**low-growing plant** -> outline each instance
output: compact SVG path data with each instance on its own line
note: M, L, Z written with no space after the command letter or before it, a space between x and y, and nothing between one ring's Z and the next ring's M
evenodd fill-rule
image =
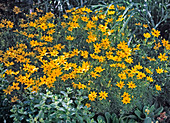
M33 93L31 94L26 98L22 100L18 100L15 105L14 104L10 112L14 113L9 117L12 117L15 123L22 122L26 121L31 123L36 122L50 123L55 122L59 123L66 122L72 122L70 123L77 122L91 122L94 115L95 114L90 112L88 107L83 104L83 101L87 99L89 97L82 96L82 90L78 90L75 94L71 88L67 88L67 92L61 91L61 93L59 94L51 94L53 93L47 90L46 93Z
M7 95L4 95L4 91L3 90L7 88L8 82L6 79L5 74L6 70L4 68L2 62L0 65L0 122L5 122L9 121L10 122L11 120L9 116L10 116L10 111L9 111L11 108L12 107L9 102Z
M164 113L160 113L163 111L163 107L162 106L158 107L154 106L156 105L148 106L142 106L140 103L137 108L132 112L128 113L130 114L124 114L122 111L121 113L118 117L115 113L111 114L109 112L105 112L104 115L98 115L97 117L97 121L100 123L151 123L151 122L155 123L162 119L162 121L166 119L168 117L165 115L165 111ZM160 116L160 117L157 116L161 115ZM164 118L161 118L162 117Z
M108 112L107 112L103 115L105 116L99 115L97 118L98 123L137 123L139 122L135 121L134 117L130 115L129 117L123 117L125 116L118 117L115 113L111 114Z
M146 106L142 107L142 110L141 107L138 107L134 112L137 118L135 118L139 120L137 121L143 121L144 123L148 123L152 121L152 122L156 123L154 122L159 121L155 118L158 118L156 117L160 115L159 114L163 111L163 107L161 106L157 108L156 109L155 105L151 105L153 106Z

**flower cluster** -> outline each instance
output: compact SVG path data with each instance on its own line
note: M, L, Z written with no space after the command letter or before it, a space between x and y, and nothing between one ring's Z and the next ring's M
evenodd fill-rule
M155 75L162 76L168 72L165 67L164 70L161 65L153 66L151 64L159 60L161 62L166 63L169 59L166 51L170 49L170 43L164 39L159 44L158 40L152 42L153 48L155 52L159 52L153 59L151 55L146 53L142 48L146 47L146 43L150 44L149 39L153 38L157 39L161 33L158 30L152 29L151 32L147 32L143 34L145 41L132 46L128 43L129 39L128 34L129 30L127 29L123 32L120 31L121 28L125 19L121 13L126 9L122 6L115 6L113 5L108 8L108 12L104 13L101 11L92 12L89 8L85 7L77 9L75 8L67 10L67 14L63 15L63 20L57 23L53 20L55 19L54 14L50 12L42 16L38 17L39 11L33 12L29 15L27 15L29 21L26 24L26 20L21 21L20 26L21 30L14 30L14 34L22 36L30 43L18 43L15 47L11 47L4 52L0 52L0 60L8 70L6 71L5 75L10 81L10 85L3 92L9 95L20 90L25 90L29 89L33 92L37 92L44 88L48 88L56 90L59 89L63 89L68 86L72 86L76 89L82 89L89 99L89 102L93 102L98 99L101 101L111 97L113 93L121 99L123 104L131 103L142 96L142 93L138 93L138 91L141 87L146 88L150 86L158 91L161 91L161 85L154 79ZM13 28L13 23L3 19L0 24L0 28ZM138 61L137 59L139 55L145 60ZM20 12L16 7L14 11L16 14ZM160 52L160 47L164 48L165 52ZM147 28L147 24L143 24L143 28ZM18 98L12 97L12 102ZM142 63L147 60L148 64ZM91 105L87 103L87 108ZM119 25L114 27L117 23ZM141 55L140 52L144 53Z

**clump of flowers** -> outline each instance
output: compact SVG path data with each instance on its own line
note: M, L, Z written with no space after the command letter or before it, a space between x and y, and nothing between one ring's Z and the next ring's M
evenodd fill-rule
M76 89L83 89L84 95L88 95L88 102L85 106L89 107L91 106L95 107L95 103L109 100L113 101L113 94L121 104L119 105L135 105L136 100L140 100L145 97L144 94L145 89L154 90L156 88L155 94L162 90L160 84L155 78L155 76L160 77L166 74L167 68L161 65L157 64L158 60L163 63L167 64L168 59L167 50L169 50L169 42L163 39L161 44L158 43L158 38L160 34L159 30L152 29L150 33L148 32L144 33L145 43L141 42L135 45L128 44L129 38L128 36L129 30L125 29L122 33L120 31L126 18L121 14L115 14L118 13L122 13L125 9L124 7L111 5L109 9L108 13L102 13L102 11L97 11L93 13L89 8L85 7L77 9L75 8L68 10L67 12L63 17L63 21L55 22L54 14L50 12L42 16L38 16L36 12L27 15L28 19L27 23L21 22L20 25L21 30L15 30L14 33L21 36L29 42L27 43L18 43L15 47L11 47L0 55L1 57L0 62L3 62L6 68L8 69L5 76L10 80L9 86L3 90L6 95L10 95L15 93L19 94L18 90L23 91L28 89L35 93L47 88L55 91L65 89L65 87L72 86ZM13 22L3 20L0 25L1 28L13 28ZM152 43L152 47L157 54L154 56L146 51L150 49L146 46ZM19 99L15 96L10 100L13 102ZM156 41L149 42L150 38L154 38ZM14 10L16 13L20 11L16 8ZM159 49L160 47L164 48L165 52ZM145 60L138 61L138 57ZM147 28L147 25L143 25L144 28Z

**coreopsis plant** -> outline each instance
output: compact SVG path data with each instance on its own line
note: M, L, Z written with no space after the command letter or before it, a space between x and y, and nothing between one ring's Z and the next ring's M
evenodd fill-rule
M82 88L84 95L88 96L87 104L96 112L111 111L119 111L120 109L124 111L129 111L136 106L137 103L151 103L152 98L148 98L162 91L161 87L166 80L168 71L167 65L168 63L168 57L169 43L164 39L160 40L159 37L160 33L157 29L147 30L143 35L146 40L134 41L138 44L134 44L129 40L130 31L127 27L122 30L123 24L125 20L124 16L125 7L112 5L107 7L108 11L104 13L102 10L93 12L89 8L85 7L78 9L74 8L67 11L66 15L63 15L63 18L55 18L53 13L49 12L44 15L40 16L35 12L27 15L27 19L20 23L20 30L16 30L13 32L20 36L26 42L18 43L15 47L11 47L6 51L1 53L1 60L7 69L5 76L9 79L9 86L3 90L6 95L20 95L30 88L32 93L38 93L47 88L56 93L70 86L76 90ZM21 96L17 98L13 97L12 101L18 100L24 98ZM146 24L143 28L147 28Z

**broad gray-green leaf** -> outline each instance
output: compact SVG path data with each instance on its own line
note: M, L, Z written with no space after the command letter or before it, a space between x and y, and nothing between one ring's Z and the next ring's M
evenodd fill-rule
M159 108L155 110L154 114L157 116L157 115L161 115L160 114L163 110L164 108L162 106L160 107Z
M150 117L146 117L144 121L144 123L151 123L152 121Z

